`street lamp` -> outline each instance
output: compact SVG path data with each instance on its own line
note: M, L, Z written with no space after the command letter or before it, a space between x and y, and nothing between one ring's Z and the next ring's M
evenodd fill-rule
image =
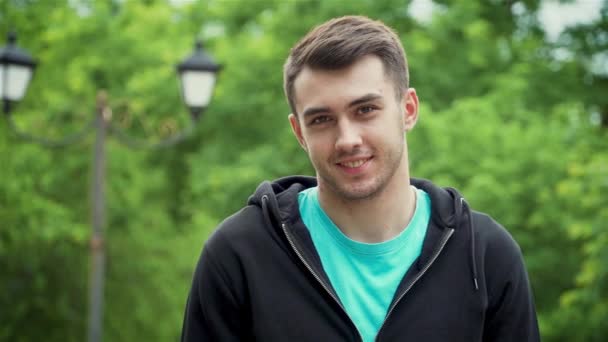
M196 42L193 54L182 61L176 67L180 81L180 87L183 100L190 110L192 119L196 122L207 107L211 99L218 73L221 68L204 50L201 40ZM16 35L13 31L8 36L8 45L0 49L0 93L4 106L4 112L8 114L12 109L10 104L21 100L24 96L36 66L34 59L25 51L16 46Z
M10 112L10 103L20 101L25 94L33 73L36 63L28 53L20 49L15 45L16 39L16 35L13 31L8 34L8 45L0 49L0 93L4 106L4 112Z
M190 109L193 117L196 120L209 104L215 83L216 79L216 75L220 68L204 51L202 47L202 42L197 41L195 47L195 52L176 67L180 77L183 100Z
M66 137L58 141L53 141L22 132L13 121L11 113L12 105L22 99L33 74L36 63L28 53L15 46L16 35L11 32L8 36L8 45L0 50L0 93L4 106L4 112L10 127L16 135L23 139L50 147L61 147L78 141L85 137L91 130L95 129L96 137L93 152L93 179L91 185L91 202L92 232L90 241L91 261L90 275L88 341L93 342L101 341L102 333L103 301L103 288L105 276L105 242L104 238L105 216L105 143L107 132L113 133L120 142L130 147L158 148L174 145L188 137L203 111L207 108L211 99L217 75L220 68L204 50L200 41L196 43L194 54L176 66L180 79L183 100L190 110L190 126L184 130L153 144L132 138L111 121L112 113L105 91L100 91L97 97L96 114L89 123L79 132Z

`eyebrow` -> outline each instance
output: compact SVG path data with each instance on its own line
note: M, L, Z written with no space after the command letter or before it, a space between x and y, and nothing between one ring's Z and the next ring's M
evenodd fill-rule
M369 93L358 98L350 102L347 107L349 108L365 103L382 98L380 94ZM329 107L312 107L305 110L302 115L304 117L308 117L316 114L330 111Z

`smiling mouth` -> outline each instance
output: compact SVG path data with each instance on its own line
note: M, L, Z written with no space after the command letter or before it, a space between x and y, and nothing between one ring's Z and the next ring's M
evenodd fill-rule
M361 166L370 160L371 160L371 158L367 158L365 159L361 159L350 161L342 162L338 163L338 165L349 168L357 168Z

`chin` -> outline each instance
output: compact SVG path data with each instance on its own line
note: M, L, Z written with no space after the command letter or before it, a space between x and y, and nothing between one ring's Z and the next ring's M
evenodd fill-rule
M338 196L346 200L355 201L360 200L364 200L373 198L380 193L383 188L380 184L373 183L371 184L348 186L349 185L339 187L337 192Z

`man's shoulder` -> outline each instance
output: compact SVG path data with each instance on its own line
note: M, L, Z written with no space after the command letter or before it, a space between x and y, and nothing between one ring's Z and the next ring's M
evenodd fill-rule
M260 208L254 205L247 205L223 220L214 230L205 243L205 248L215 251L230 250L234 250L239 248L239 246L264 233L264 219L263 214Z
M486 260L486 265L490 265L494 268L505 271L522 260L522 255L521 248L509 231L488 214L476 211L472 211L472 219L473 229L475 236L475 240L478 241L477 245L483 258Z
M479 237L483 243L484 242L491 244L504 244L517 246L516 242L508 230L491 216L485 213L473 210L472 213L473 226L477 237Z
M261 225L264 221L262 210L259 206L253 205L246 205L236 212L226 218L218 225L217 230L232 237L235 237L244 233L251 231L251 226Z

